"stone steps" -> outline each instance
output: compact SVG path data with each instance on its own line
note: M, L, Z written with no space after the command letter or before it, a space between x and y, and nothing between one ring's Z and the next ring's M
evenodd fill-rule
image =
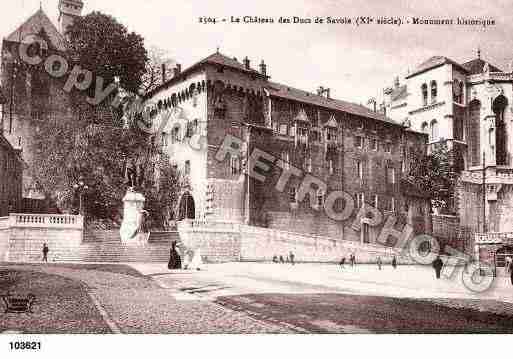
M151 240L147 243L134 243L126 244L121 242L119 231L96 231L84 233L84 240L80 243L74 243L64 240L55 241L50 238L42 236L33 236L28 240L20 239L10 241L9 248L8 260L12 262L37 261L42 260L42 251L43 243L48 243L50 249L49 256L49 262L70 262L74 261L93 262L167 262L169 258L169 250L173 241L179 240L178 232L163 232L150 235Z

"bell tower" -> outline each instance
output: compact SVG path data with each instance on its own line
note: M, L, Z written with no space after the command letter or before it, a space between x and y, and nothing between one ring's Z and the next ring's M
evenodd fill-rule
M67 29L73 22L75 18L81 16L84 5L82 0L59 0L59 6L58 4L59 14L59 30L64 36L67 30Z

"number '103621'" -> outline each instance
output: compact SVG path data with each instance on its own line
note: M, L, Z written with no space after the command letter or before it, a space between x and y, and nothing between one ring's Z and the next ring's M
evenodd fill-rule
M9 342L10 348L12 350L40 350L41 348L41 342Z

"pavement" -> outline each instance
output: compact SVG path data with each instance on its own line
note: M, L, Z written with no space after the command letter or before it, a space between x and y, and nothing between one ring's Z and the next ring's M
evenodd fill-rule
M122 265L102 264L57 264L5 265L12 270L27 270L65 277L83 283L97 308L112 332L147 334L197 334L344 333L513 333L513 290L507 278L497 278L491 288L483 293L476 293L467 289L459 275L436 280L432 268L425 266L400 266L394 270L389 264L380 270L374 265L360 265L342 268L331 264L296 264L244 263L206 264L200 271L190 270L169 271L166 263L134 263Z
M219 297L236 295L274 293L295 294L318 293L331 293L369 295L402 298L451 298L481 300L492 300L509 303L513 303L513 290L508 277L496 277L489 289L481 293L473 292L466 287L461 278L461 267L457 267L452 278L435 279L434 270L428 266L399 266L395 269L388 265L379 270L376 265L359 265L352 267L347 265L342 269L334 264L306 264L242 263L210 264L204 265L202 271L178 271L170 273L165 264L157 263L144 264L128 264L141 273L152 278L163 287L175 290L174 295L177 300L214 300Z

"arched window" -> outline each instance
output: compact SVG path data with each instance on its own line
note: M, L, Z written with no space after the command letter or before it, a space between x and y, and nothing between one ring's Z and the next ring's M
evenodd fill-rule
M504 117L504 113L508 103L507 97L500 95L493 101L492 108L495 115L495 122L496 126L495 135L496 165L507 165L507 152L507 139L506 126Z
M437 84L435 80L431 81L431 103L436 103L437 101Z
M437 140L439 135L438 132L438 124L436 120L435 119L431 121L430 128L430 141L433 142Z
M427 106L428 102L428 89L427 84L423 84L421 87L422 97L422 102L423 106Z

